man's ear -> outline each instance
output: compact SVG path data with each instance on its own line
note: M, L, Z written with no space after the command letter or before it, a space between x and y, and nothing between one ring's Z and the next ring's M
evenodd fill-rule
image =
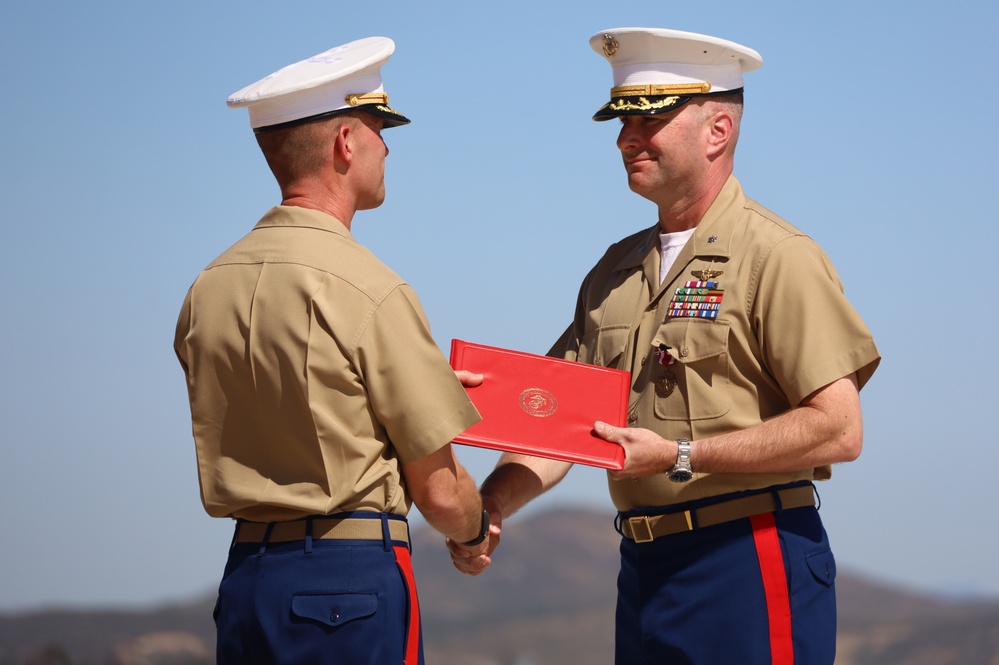
M718 110L711 116L708 127L708 155L712 157L724 152L730 142L734 138L735 124L733 117L726 110Z
M333 145L335 160L340 163L349 166L352 161L353 153L351 130L349 124L345 122L339 125Z

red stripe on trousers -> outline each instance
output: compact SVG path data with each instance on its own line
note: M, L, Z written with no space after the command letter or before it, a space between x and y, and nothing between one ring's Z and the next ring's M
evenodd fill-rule
M783 558L773 513L752 516L750 519L764 587L769 623L769 633L773 665L793 665L794 659L789 595Z
M418 665L419 661L420 615L415 579L409 549L404 546L393 546L396 562L405 579L409 600L409 610L404 665Z

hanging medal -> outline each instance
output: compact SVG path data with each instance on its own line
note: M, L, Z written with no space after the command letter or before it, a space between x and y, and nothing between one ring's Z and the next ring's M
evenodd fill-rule
M676 377L670 367L676 361L669 352L670 348L664 344L660 344L656 352L660 369L660 375L655 379L654 384L657 396L664 398L670 396L673 392L677 383Z

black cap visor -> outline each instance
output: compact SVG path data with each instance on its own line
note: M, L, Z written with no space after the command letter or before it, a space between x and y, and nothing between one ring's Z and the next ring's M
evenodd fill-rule
M672 112L695 98L708 97L720 97L732 95L739 95L740 100L743 88L692 95L627 96L614 97L593 115L593 120L603 121L622 116L638 116L657 115Z
M255 128L253 133L258 133L287 128L356 111L362 111L384 119L384 128L395 127L410 124L411 120L386 105L380 104L365 104L349 108L335 110L282 123Z
M694 96L688 95L664 95L655 96L616 97L599 109L593 117L594 121L604 121L623 116L643 116L665 114L677 109L691 100Z
M356 107L356 110L360 110L384 119L384 128L395 127L405 125L411 122L407 117L399 113L387 105L379 104L367 104Z

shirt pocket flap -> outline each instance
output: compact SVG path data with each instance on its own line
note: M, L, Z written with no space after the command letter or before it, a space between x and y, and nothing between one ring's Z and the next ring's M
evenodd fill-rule
M294 615L330 626L339 626L353 620L370 616L376 612L378 604L377 593L350 593L308 594L295 595L292 600L292 611Z
M602 327L587 333L580 341L579 350L576 360L584 363L619 369L626 369L623 364L626 355L625 351L628 347L632 328L628 325L616 325Z
M715 357L727 352L729 326L727 322L699 320L695 319L687 320L668 319L658 330L652 344L657 349L661 349L663 345L669 347L668 351L675 360L684 364L696 362Z

